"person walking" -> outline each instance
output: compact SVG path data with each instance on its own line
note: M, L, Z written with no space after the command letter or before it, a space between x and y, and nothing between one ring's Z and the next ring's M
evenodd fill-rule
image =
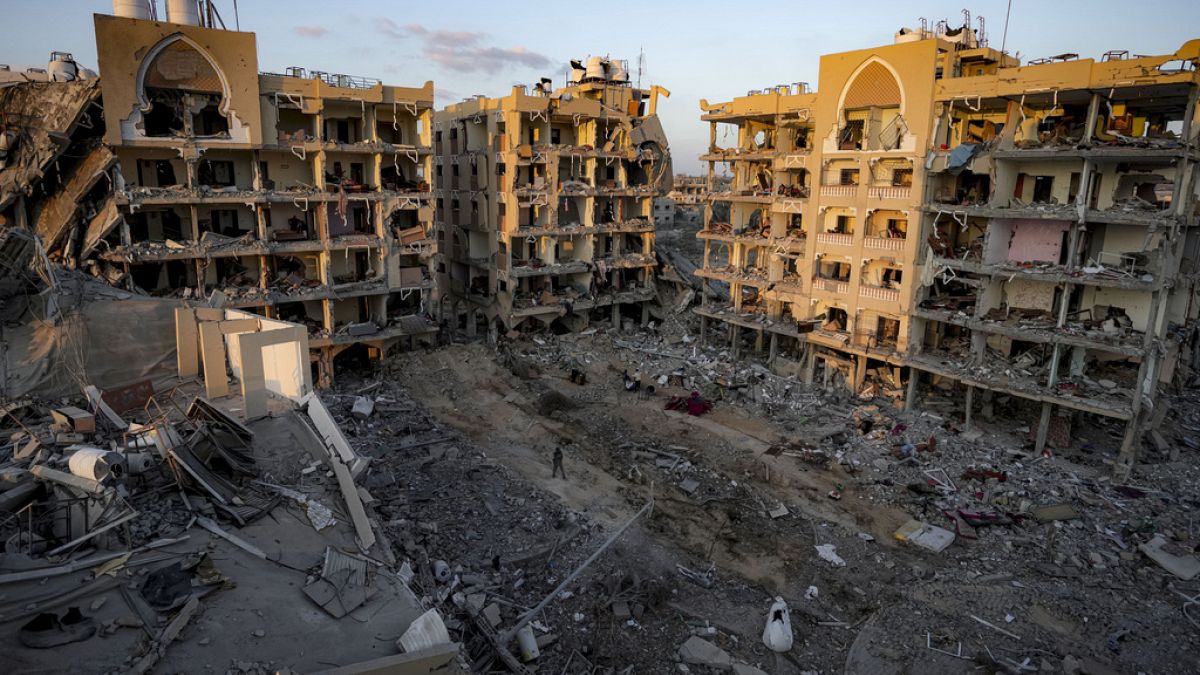
M557 476L561 472L563 480L567 478L563 464L563 452L561 446L557 446L554 451L553 456L553 463L552 478Z

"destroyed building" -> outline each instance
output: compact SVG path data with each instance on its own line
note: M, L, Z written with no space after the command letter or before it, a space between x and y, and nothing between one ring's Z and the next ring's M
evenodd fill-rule
M714 140L706 184L673 178L654 103L663 90L629 85L625 63L602 58L576 64L566 86L431 109L432 85L404 90L338 74L258 72L254 38L220 0L120 0L95 22L103 69L99 76L57 51L44 69L0 70L0 661L6 673L80 672L368 675L726 673L737 675L1194 672L1200 647L1200 338L1193 308L1198 40L1158 58L1112 53L1098 62L1067 56L1025 65L987 46L980 28L902 30L895 45L824 57L817 93L800 82L703 108ZM18 22L49 11L26 2Z
M975 405L989 409L994 395L1012 395L1042 406L1033 438L1040 453L1052 426L1070 426L1067 417L1087 412L1127 422L1119 459L1126 468L1139 448L1143 420L1153 412L1159 383L1171 381L1185 327L1195 319L1196 185L1196 107L1200 40L1158 57L1108 51L1099 62L1072 54L1023 64L988 45L981 27L901 29L892 45L822 56L818 92L801 83L755 91L726 103L700 105L711 129L710 176L725 162L734 178L731 192L710 194L704 229L704 277L730 285L728 304L707 297L698 315L728 324L735 353L747 338L774 358L791 358L804 381L842 379L858 394L886 393L899 404L915 407L923 384L964 386L968 425ZM729 203L728 222L714 216L714 205Z
M591 318L618 321L624 310L645 322L654 293L654 200L671 189L672 175L669 148L656 113L658 96L670 93L657 86L642 90L631 83L625 62L592 56L585 64L573 61L567 86L555 90L547 79L533 86L532 93L520 85L501 98L474 97L436 112L434 134L437 237L444 260L438 271L444 297L443 315L472 335L481 327L510 330L525 325L582 330Z
M437 331L429 315L436 305L430 184L433 84L396 88L368 78L291 68L282 74L258 72L255 34L231 30L185 3L165 21L151 20L150 5L114 2L118 16L95 15L96 42L102 79L81 82L13 84L4 91L10 127L25 130L40 107L52 102L64 114L45 139L15 135L15 161L15 185L5 181L1 205L18 227L31 221L47 256L68 266L87 270L114 286L159 297L200 300L222 297L221 304L307 325L317 381L324 386L333 379L333 357L352 345L363 344L376 356L392 345ZM67 137L84 153L61 152ZM49 173L34 179L40 163L53 162Z
M672 190L666 195L678 205L685 207L693 207L703 203L705 195L709 192L707 178L698 176L687 176L677 175L674 179Z

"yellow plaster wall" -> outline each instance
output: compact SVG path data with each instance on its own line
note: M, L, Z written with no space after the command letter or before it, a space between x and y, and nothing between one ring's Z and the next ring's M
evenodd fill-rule
M164 39L177 34L185 35L203 49L223 74L229 89L229 109L239 123L247 127L249 143L257 144L262 142L258 81L256 39L253 33L220 30L96 14L94 18L98 58L105 109L109 117L105 139L110 145L122 145L121 120L128 118L138 106L136 90L138 70L145 56Z

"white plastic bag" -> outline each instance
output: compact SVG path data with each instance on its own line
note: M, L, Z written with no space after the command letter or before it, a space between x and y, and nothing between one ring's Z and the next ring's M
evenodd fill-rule
M775 601L771 607L763 633L763 641L766 646L773 651L782 653L791 650L793 643L793 635L790 620L790 612L786 603L781 596L776 596Z

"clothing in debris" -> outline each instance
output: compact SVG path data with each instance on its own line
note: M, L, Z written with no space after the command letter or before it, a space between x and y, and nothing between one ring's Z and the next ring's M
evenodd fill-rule
M681 397L672 397L665 407L665 409L685 412L693 416L701 416L712 410L713 403L710 401L703 399L698 391L693 391L689 397L685 399Z

